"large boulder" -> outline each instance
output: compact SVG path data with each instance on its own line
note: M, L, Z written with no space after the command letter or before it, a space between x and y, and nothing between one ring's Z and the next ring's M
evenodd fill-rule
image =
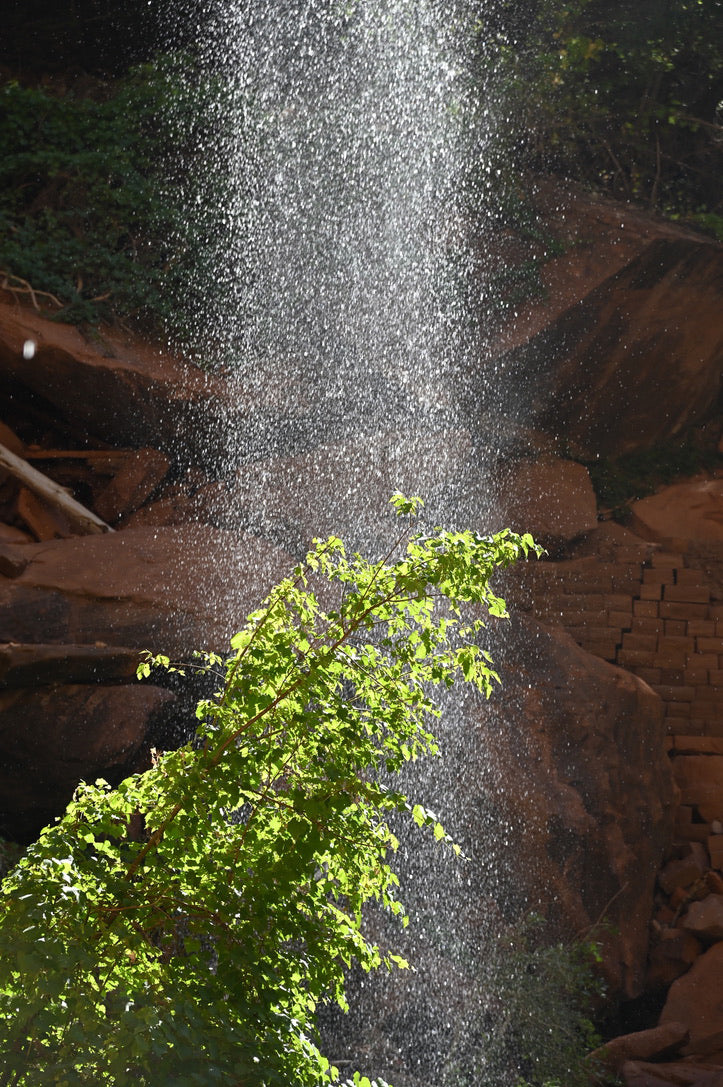
M34 545L15 545L5 549L6 556L17 563L15 577L0 577L0 641L85 644L101 641L113 646L146 648L185 655L195 648L225 648L230 635L276 582L289 573L294 561L285 550L252 535L190 525L181 527L129 529L121 532L51 541Z
M650 242L641 253L520 347L511 350L496 362L494 400L556 435L589 458L634 450L678 436L688 426L712 419L720 388L720 363L723 341L720 313L723 305L723 246L684 238L662 238Z
M723 478L708 478L671 485L652 495L636 502L632 507L632 528L645 539L657 542L675 551L686 551L692 542L705 545L715 545L723 555Z
M0 302L0 389L31 396L41 405L49 406L58 422L65 425L70 433L117 445L158 447L202 461L221 456L226 441L217 420L229 406L225 383L136 339L108 332L88 337L76 327L44 319L31 310Z
M527 907L544 913L563 939L588 934L603 943L606 972L612 993L633 998L642 992L656 874L672 835L675 789L666 752L661 701L645 682L583 650L564 632L515 619L495 657L503 691L478 713L467 787L478 789L481 781L502 822L513 825L515 874Z
M657 1063L631 1060L624 1063L621 1070L622 1081L626 1087L723 1087L723 1069L720 1065L699 1061L692 1062L684 1061Z
M299 552L304 553L312 536L341 535L347 543L374 552L387 547L399 529L388 500L395 491L424 496L431 519L449 517L449 504L458 504L460 482L471 472L474 455L470 435L465 430L383 429L376 433L372 442L369 437L347 434L343 440L319 444L313 451L265 458L241 467L228 502L228 508L258 531L286 541Z
M539 543L552 548L590 532L597 527L597 504L589 474L584 466L572 461L547 455L541 457L513 462L498 471L494 486L494 505L499 523L519 532L530 532Z
M0 771L0 833L16 841L31 838L51 819L61 813L81 779L92 781L99 776L115 782L131 770L145 742L150 742L156 729L162 728L177 699L172 693L159 687L136 684L119 686L54 684L36 689L13 689L0 692L0 736L4 755Z
M224 650L232 633L294 563L285 551L256 537L195 526L161 529L137 529L50 541L43 544L8 545L4 556L6 576L0 576L0 644L0 694L0 731L4 754L0 783L0 833L26 840L63 809L79 780L101 776L114 781L133 768L153 740L187 736L195 721L187 703L164 688L138 685L134 674L142 647L183 657L196 648Z
M591 1057L593 1061L598 1061L613 1073L618 1075L625 1062L633 1060L645 1061L669 1056L679 1050L688 1040L688 1031L685 1025L671 1021L656 1027L616 1037L592 1053Z
M723 970L723 942L718 942L697 959L689 971L672 984L659 1023L681 1022L687 1026L690 1036L688 1052L696 1053L709 1047L711 1041L719 1051L723 1048L723 988L720 983Z
M0 644L0 688L32 688L54 684L103 683L131 682L135 677L141 655L138 650L121 647L111 647L98 643L92 645L44 644L22 644L12 643Z
M480 463L480 455L468 430L462 429L418 430L385 429L377 434L374 442L351 434L342 442L326 443L309 452L265 459L240 467L234 488L225 496L226 518L233 516L304 551L313 535L339 534L355 546L384 551L396 531L388 500L394 491L424 496L429 520L460 524L485 533L504 527L533 534L541 543L553 547L593 530L597 524L596 501L589 474L583 465L549 454L515 459L493 465Z
M700 240L700 235L673 223L661 219L638 207L587 191L573 182L563 183L560 178L528 178L527 194L535 208L542 230L533 238L526 238L527 249L520 254L520 264L538 259L542 291L516 301L511 317L504 325L495 346L499 350L509 350L526 342L638 257L651 242L662 238ZM495 251L495 239L485 239L486 247ZM511 261L504 255L502 272ZM517 237L518 248L523 240Z

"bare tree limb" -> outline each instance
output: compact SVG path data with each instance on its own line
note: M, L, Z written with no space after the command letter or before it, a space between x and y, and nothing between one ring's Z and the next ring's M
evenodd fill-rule
M74 530L80 535L95 534L113 531L111 527L95 514L80 503L58 484L30 465L20 457L11 452L8 448L0 443L0 467L18 480L31 491L62 512Z

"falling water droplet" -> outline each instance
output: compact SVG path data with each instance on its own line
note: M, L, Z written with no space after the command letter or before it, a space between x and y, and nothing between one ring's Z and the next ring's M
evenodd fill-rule
M496 286L486 256L500 225L492 206L501 200L502 174L489 151L505 115L496 96L491 48L471 39L480 4L431 0L382 0L344 5L332 0L197 0L206 11L198 26L199 84L212 87L199 93L200 136L206 169L188 176L187 211L208 226L198 256L197 313L188 334L208 364L227 368L230 396L216 423L227 449L221 471L229 482L229 508L223 516L256 536L296 551L314 533L340 532L354 546L379 552L391 529L381 515L393 490L423 494L432 518L490 530L489 468L511 440L500 402L518 379L503 362L480 378L487 355L485 316ZM486 1031L494 1000L485 991L485 972L494 955L488 944L503 927L497 906L507 877L501 868L514 832L475 781L485 754L470 755L462 705L449 700L442 741L446 760L409 782L409 791L435 809L470 859L464 864L419 845L418 835L402 841L405 895L413 919L405 937L416 974L366 980L354 992L368 1020L339 1033L351 1062L405 1087L441 1087L473 1074L480 1087L503 1085L495 1069L471 1069L468 1055ZM473 54L485 50L488 75L472 70Z

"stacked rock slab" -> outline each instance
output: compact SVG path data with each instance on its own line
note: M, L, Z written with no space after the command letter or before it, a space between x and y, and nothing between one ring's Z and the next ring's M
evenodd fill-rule
M723 549L717 535L723 519L723 489L718 478L679 486L645 501L633 522L636 532L604 523L568 548L563 559L512 572L508 597L551 623L559 623L587 650L637 675L662 699L665 715L666 745L679 795L673 844L657 881L646 989L664 1004L659 1024L686 1029L675 1051L644 1056L647 1033L611 1043L607 1060L628 1087L663 1087L670 1084L715 1087L723 1082L723 992L720 983L723 943Z
M696 558L670 552L660 545L635 537L631 532L600 529L600 540L594 545L589 537L579 548L582 552L599 543L602 554L576 554L564 561L540 564L532 570L521 570L508 593L517 606L534 608L537 618L563 626L583 648L640 676L658 693L664 704L668 733L723 735L723 605L714 575L707 573Z

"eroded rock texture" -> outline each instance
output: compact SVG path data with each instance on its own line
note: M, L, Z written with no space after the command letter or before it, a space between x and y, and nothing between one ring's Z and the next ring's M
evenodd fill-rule
M506 637L503 657L496 653L503 690L480 714L478 749L493 754L488 784L502 813L511 818L519 834L514 844L515 866L530 907L546 914L560 933L594 934L604 943L607 978L616 992L633 998L642 991L647 953L650 906L657 872L673 830L675 788L665 751L662 705L657 695L638 678L583 651L561 631L518 620Z
M0 832L12 840L26 840L63 810L80 780L94 781L96 777L117 781L145 761L143 747L159 733L168 719L176 700L171 692L151 685L115 686L59 683L35 688L17 688L0 692L0 739L3 755L0 771Z

